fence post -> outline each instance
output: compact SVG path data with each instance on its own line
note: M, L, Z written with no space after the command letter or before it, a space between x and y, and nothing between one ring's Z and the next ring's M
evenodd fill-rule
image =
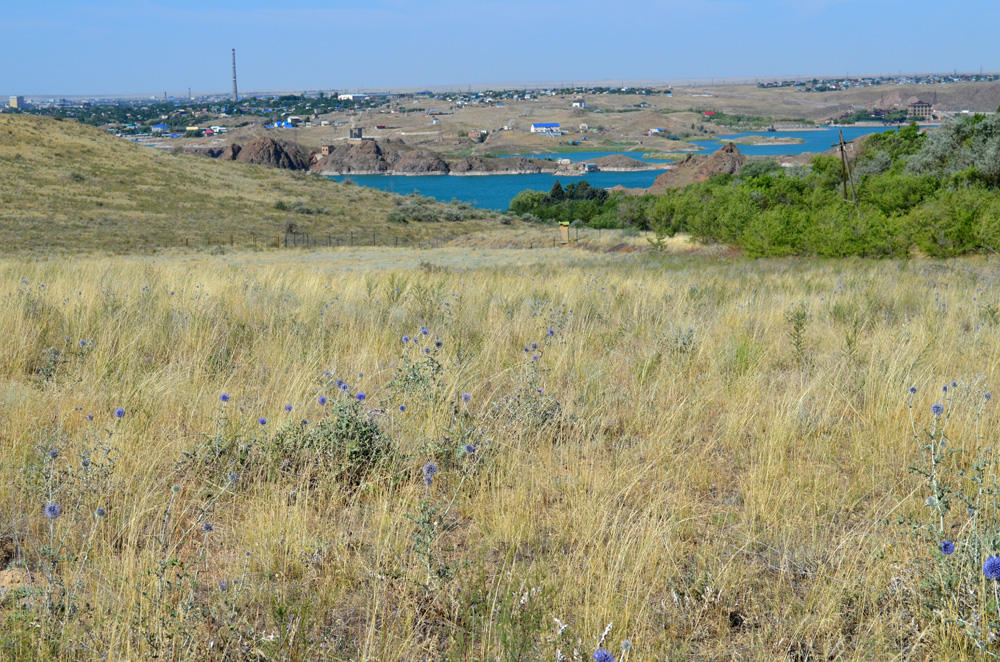
M373 246L377 246L376 233L373 229Z
M353 246L353 230L350 234L350 244L352 248Z

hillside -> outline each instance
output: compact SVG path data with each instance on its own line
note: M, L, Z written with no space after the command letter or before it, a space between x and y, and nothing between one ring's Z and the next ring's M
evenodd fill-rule
M273 246L290 227L319 239L347 241L351 233L409 244L441 238L444 233L484 230L498 221L498 214L388 194L301 173L238 161L247 160L262 162L284 157L271 145L260 144L226 159L213 159L139 146L75 122L23 115L2 115L0 125L0 250L101 250L124 252L168 247L224 244ZM422 220L449 219L450 223L404 222L411 217Z

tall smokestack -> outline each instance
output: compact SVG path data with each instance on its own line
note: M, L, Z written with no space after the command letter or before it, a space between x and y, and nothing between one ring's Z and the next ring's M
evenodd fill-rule
M236 63L235 48L233 48L232 51L233 83L233 98L234 102L238 101L237 79L236 74Z

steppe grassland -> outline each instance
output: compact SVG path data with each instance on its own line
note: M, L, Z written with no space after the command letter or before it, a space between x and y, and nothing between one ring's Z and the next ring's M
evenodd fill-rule
M337 251L309 253L310 261L257 265L250 255L0 262L0 403L5 584L3 648L8 659L135 659L156 653L168 659L518 659L554 659L556 648L589 660L609 622L605 647L629 659L826 657L842 659L956 656L970 645L921 609L922 566L936 552L895 523L900 516L922 516L926 489L908 470L921 450L910 426L907 388L915 385L914 414L920 422L953 379L953 436L971 433L981 395L993 385L998 367L996 271L992 263L742 261L691 256L593 256L549 249L466 270L420 254L424 266L379 270L379 263L411 252L371 251L366 272L341 270ZM348 482L317 454L284 458L296 467L255 465L253 451L306 419L315 428L324 420L373 421L392 441L387 453ZM418 379L410 390L389 387L401 368L441 364L440 385ZM998 417L986 406L977 425L993 431ZM420 469L432 460L441 468L428 487ZM63 514L47 520L42 507L58 501ZM347 380L349 393L338 393L333 378Z
M79 123L25 115L0 115L0 221L3 225L0 248L6 252L36 253L106 251L126 253L186 246L225 245L271 247L283 239L287 230L310 234L313 242L372 243L373 232L379 245L415 245L473 231L495 228L501 219L498 213L410 197L387 195L372 189L333 182L321 177L248 164L221 161L140 146ZM425 215L454 222L392 223L388 214L405 204L426 205Z

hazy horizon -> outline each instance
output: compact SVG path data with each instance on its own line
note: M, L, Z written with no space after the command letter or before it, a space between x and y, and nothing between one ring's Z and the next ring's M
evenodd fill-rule
M132 96L224 92L231 88L230 50L236 47L241 92L426 88L437 89L534 84L656 81L698 84L797 77L994 71L1000 68L989 46L991 19L1000 18L1000 7L983 1L946 6L924 0L863 3L857 0L764 0L756 3L743 0L625 0L612 5L591 0L577 2L481 0L473 5L452 0L430 0L419 5L396 0L345 0L332 9L312 0L292 0L280 7L256 0L239 3L227 0L206 11L182 11L157 1L134 4L114 0L95 6L58 0L46 4L5 7L0 57L17 64L0 75L0 93L33 96Z

